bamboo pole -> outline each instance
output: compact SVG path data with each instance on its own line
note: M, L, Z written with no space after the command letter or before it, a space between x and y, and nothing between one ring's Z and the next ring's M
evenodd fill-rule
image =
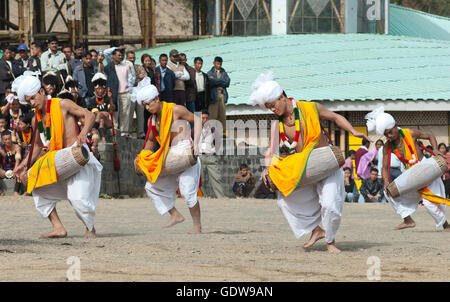
M290 17L289 26L290 27L293 21L293 19L300 3L300 0L297 0L294 7Z
M155 0L150 0L150 8L151 22L150 31L151 29L150 36L151 36L150 45L151 47L155 47L156 45L156 30L155 11Z
M344 26L343 21L339 12L338 11L334 2L334 0L331 0L331 2L333 9L335 13L338 18L338 19L340 26L341 32L342 34L345 30Z
M266 3L265 0L261 0L262 2L263 7L265 11L269 24L271 24L271 17Z
M228 22L231 15L232 10L234 5L234 0L232 0L226 16L223 24L222 25L222 34L223 36L226 30L226 26ZM224 4L224 1L223 2Z
M226 25L225 21L226 15L225 17L226 9L226 5L225 0L222 0L222 7L221 11L222 23L222 34L224 31L224 29Z
M23 33L25 33L24 28L24 11L23 7L24 5L24 1L22 0L18 0L18 30L22 32ZM22 34L18 37L21 43L23 43L23 38L24 34Z

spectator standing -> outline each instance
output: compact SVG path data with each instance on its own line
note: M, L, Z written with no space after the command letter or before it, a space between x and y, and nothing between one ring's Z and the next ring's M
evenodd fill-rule
M251 172L246 164L241 164L239 172L237 174L234 179L233 189L232 189L236 196L239 197L248 197L253 189L254 189L255 183L255 179Z
M167 54L160 54L159 61L160 65L156 68L155 73L155 78L156 86L160 94L161 101L168 102L173 102L174 98L173 91L175 84L176 78L174 73L171 69L167 67L168 59Z
M209 114L205 109L202 113L202 130L201 135L199 141L199 153L201 157L202 169L202 179L204 180L208 179L206 186L205 181L203 187L205 188L204 192L207 196L211 196L216 198L220 198L224 197L222 175L218 168L220 166L216 153L214 134L214 129L208 122L209 118ZM212 192L209 192L208 187L210 186Z
M136 114L136 137L139 139L145 139L144 115L144 111L146 111L142 105L137 102L131 102L130 109L131 110L130 117L130 130L132 127L133 115ZM128 51L126 61L134 72L135 76L135 80L132 87L129 89L134 89L139 83L141 81L147 76L147 72L142 65L135 64L136 58L135 52L132 51Z
M385 200L384 195L384 191L383 193L384 188L382 180L378 179L378 169L374 168L372 168L370 173L370 177L368 179L364 179L361 186L360 190L361 194L364 199L365 202L382 202Z
M107 87L112 88L113 102L117 110L118 118L114 118L115 127L119 126L120 131L122 136L130 137L130 119L132 118L131 113L130 87L133 87L134 79L129 64L123 61L123 55L120 49L117 48L112 51L112 60L105 68L105 72L107 76Z
M180 64L179 59L180 59L178 51L176 49L172 49L169 54L170 61L167 63L167 67L174 72L176 78L175 85L173 89L173 99L172 101L178 105L186 106L186 86L185 82L189 80L190 78L189 74L184 65Z
M67 61L66 57L63 52L58 50L58 45L59 41L55 36L51 36L48 40L48 50L43 53L42 52L41 61L42 72L45 73L52 71L56 73L63 71L67 71ZM63 75L65 79L67 75Z
M228 94L227 89L230 84L230 79L227 73L222 67L223 59L220 57L215 57L213 64L214 65L208 73L208 78L210 86L210 92L211 96L209 105L208 110L210 113L210 118L214 120L218 120L222 123L223 129L223 134L225 137L226 131L226 110L225 105L228 99Z
M156 70L157 64L155 59L153 58L151 58L151 62L150 67L153 71L154 72Z
M30 58L28 62L27 69L34 72L38 72L41 76L42 72L41 63L41 57L43 53L43 49L42 45L38 42L34 41L36 42L32 42L31 49L32 56Z
M70 60L68 64L69 72L70 75L73 75L74 70L79 66L83 64L82 59L84 53L83 46L81 43L77 42L75 45L74 56L74 58Z
M442 179L445 187L446 197L448 198L450 194L450 169L442 176ZM447 147L445 143L441 143L438 145L438 149L444 156L445 161L446 159L447 165L450 168L450 152L447 151Z
M344 164L342 168L349 168L351 172L351 178L354 179L354 171L353 160L355 159L355 155L356 151L352 150L349 150L348 153L348 157L346 159Z
M365 179L369 178L370 172L372 168L376 168L377 167L374 163L375 160L378 163L377 157L378 151L382 146L383 148L383 141L379 140L375 143L375 148L361 156L359 163L358 169L357 170L357 174L361 179Z
M64 69L60 71L64 79L67 78L68 75L71 75L71 72L69 66L70 61L74 58L74 55L71 47L67 45L66 45L62 47L62 51L65 57L64 60L64 64L65 68Z
M206 73L202 72L203 59L199 57L194 58L195 78L194 84L195 100L195 110L198 111L208 110L209 100L210 95L209 90L209 86L208 77Z
M81 57L82 64L76 67L73 74L73 80L78 83L78 93L80 97L84 98L88 98L94 96L94 87L92 81L92 79L98 71L98 64L96 68L93 64L91 52L84 52Z
M355 166L356 172L358 169L360 160L362 156L368 152L368 149L370 145L370 143L367 139L363 138L362 140L362 144L355 154Z
M151 80L151 84L157 86L156 83L155 74L155 70L152 66L152 62L155 60L148 54L143 54L141 57L141 62L144 69L147 75L150 79ZM150 118L151 114L148 110L144 110L144 133L147 133L148 127L148 119Z
M14 81L15 77L13 73L12 52L10 47L9 47L5 49L4 48L2 59L0 59L0 100L4 101L6 94L6 89L11 86L12 81Z
M189 75L189 80L185 82L186 106L187 108L190 112L194 113L196 111L195 104L195 99L196 95L195 84L196 76L195 78L196 73L195 69L187 64L187 59L186 54L182 53L180 55L179 61L180 59L180 64L184 66L187 71Z
M351 203L358 202L359 196L358 189L354 180L351 176L352 176L352 173L350 168L349 167L345 167L344 169L343 167L344 175L344 182L345 190L346 194L345 201Z

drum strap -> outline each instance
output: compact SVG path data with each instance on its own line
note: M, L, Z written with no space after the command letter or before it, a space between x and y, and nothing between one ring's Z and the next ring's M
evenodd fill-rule
M38 131L38 122L36 117L35 122L35 129L36 130L32 131L32 140L27 163L27 170L29 169L31 165L31 161L34 150L35 142L37 134L36 136L36 134Z
M390 178L391 162L392 145L390 141L388 139L387 143L388 147L388 155L387 153L388 159L388 179L389 183L391 182Z
M153 117L152 115L149 119L149 123L147 132L144 144L142 148L143 150L145 147L146 143L147 143L150 132L151 130L153 133L153 134L158 141L159 141L159 136L156 130L156 127L154 127L153 122Z
M329 144L334 145L328 133L323 127L321 124L322 133L323 132L327 138L329 142Z

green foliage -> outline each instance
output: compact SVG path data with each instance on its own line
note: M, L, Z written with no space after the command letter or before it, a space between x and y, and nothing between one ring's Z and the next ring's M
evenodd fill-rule
M438 15L446 17L450 17L450 1L446 0L390 0L391 3L414 9L429 13Z

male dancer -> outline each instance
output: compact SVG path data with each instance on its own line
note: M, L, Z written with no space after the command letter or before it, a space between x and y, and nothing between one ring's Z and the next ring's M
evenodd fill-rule
M19 100L28 102L36 111L36 115L33 119L32 125L36 134L33 150L14 170L15 176L23 182L27 179L27 164L30 156L32 162L36 161L29 172L27 192L33 195L36 207L43 217L48 217L53 227L49 233L41 236L41 238L59 238L66 237L67 233L58 216L55 206L59 200L68 199L71 203L78 217L82 220L86 227L85 237L95 237L94 218L100 187L102 166L90 152L90 158L88 163L76 174L67 179L57 179L55 168L55 152L67 147L85 145L87 140L86 135L94 123L94 115L87 110L76 105L73 101L55 98L48 100L46 93L38 78L31 76L25 76L17 79ZM84 119L85 123L83 129L77 134L76 117ZM39 158L41 151L45 146L50 151ZM35 128L36 118L39 126ZM51 123L46 123L49 118ZM45 132L43 125L46 125Z
M407 169L419 162L432 161L434 159L425 159L419 143L418 139L428 140L431 144L433 148L433 152L438 156L443 156L438 149L436 139L432 134L426 133L416 129L403 129L397 126L395 119L389 114L384 112L384 108L380 107L366 115L368 130L371 131L376 130L378 135L385 135L388 140L383 148L383 162L382 175L384 182L384 187L385 191L390 182L389 163L391 156L389 152L393 152L399 159ZM391 203L396 212L401 216L404 221L394 229L398 230L415 227L415 223L411 216L416 210L420 201L435 221L437 227L443 227L444 231L450 232L450 226L445 216L446 204L450 205L450 200L445 199L445 188L441 178L437 177L427 188L405 194L394 199L388 194L384 194Z
M197 163L180 174L163 176L159 175L164 164L169 148L185 145L192 145L191 134L189 123L195 123L194 138L194 154L198 155L197 145L201 131L201 118L188 111L186 107L160 101L156 87L150 84L150 79L146 78L139 83L136 101L153 115L150 119L146 143L143 151L136 157L135 164L136 172L141 175L145 174L148 180L145 187L148 195L161 215L168 212L171 216L165 227L171 227L184 221L184 217L175 207L178 186L188 206L193 220L193 227L189 234L201 233L200 208L197 196L201 171L200 158L197 158ZM160 147L156 150L156 144Z
M296 102L288 98L278 83L273 80L273 73L269 72L258 77L252 86L253 92L250 98L249 105L259 105L264 108L271 110L280 120L279 127L273 126L270 146L266 154L266 166L271 166L263 173L263 179L266 184L269 170L277 172L270 176L281 192L277 192L278 204L287 220L296 237L299 238L307 233L312 232L309 242L303 246L308 249L319 240L325 238L329 252L334 254L341 253L335 244L335 236L341 220L342 207L345 199L344 176L342 170L338 170L325 179L315 184L298 186L304 169L307 163L309 156L313 149L328 146L328 142L320 126L319 118L332 121L340 128L352 133L355 137L370 139L363 134L355 130L345 118L328 110L320 104L311 102ZM272 159L273 155L278 151L280 143L280 137L283 145L287 146L291 155L285 158ZM319 226L322 221L323 229Z

